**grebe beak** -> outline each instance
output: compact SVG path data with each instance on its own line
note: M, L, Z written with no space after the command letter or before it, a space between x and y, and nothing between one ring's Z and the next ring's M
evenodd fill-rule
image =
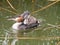
M6 20L11 20L15 21L15 18L11 18L9 19Z
M18 21L19 20L18 16L17 18L12 18L6 20Z

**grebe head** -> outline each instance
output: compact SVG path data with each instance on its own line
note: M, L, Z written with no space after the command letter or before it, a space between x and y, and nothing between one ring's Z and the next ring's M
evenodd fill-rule
M17 16L19 17L13 18L8 19L8 20L12 20L18 22L22 22L24 20L22 16Z
M20 16L14 19L16 20L14 21L19 22L23 22L23 20L24 20L22 16Z

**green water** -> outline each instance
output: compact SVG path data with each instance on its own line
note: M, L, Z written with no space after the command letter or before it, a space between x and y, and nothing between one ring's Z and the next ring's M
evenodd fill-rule
M33 14L32 15L39 19L43 19L47 21L43 22L42 22L41 26L42 24L42 29L40 29L36 31L27 33L27 35L25 36L32 37L46 37L44 38L49 37L60 36L60 28L53 28L55 27L51 28L50 28L46 30L44 30L44 28L48 28L47 23L49 23L55 25L60 25L60 2L57 3L52 6L51 6L48 8L44 10L37 12ZM32 3L31 0L23 0L25 1L21 0L12 0L10 1L13 6L14 6L17 11L13 10L6 1L7 0L0 0L1 4L0 3L0 7L2 7L17 13L18 14L20 14L24 12L26 10L30 10L28 11L32 12L44 7L45 6L53 2L49 2L46 0L47 1L41 0L36 0L36 1ZM12 25L14 22L15 21L9 21L7 20L11 15L12 17L16 15L16 14L14 14L5 10L1 9L0 10L0 36L4 36L5 34L4 30L6 30L10 31L10 29ZM55 39L53 40L19 40L16 45L49 45L47 44L52 45L56 45L57 41L58 43L60 39L59 40ZM40 28L41 28L41 27L40 26ZM23 36L23 35L22 34L22 36ZM52 41L54 42L51 42Z

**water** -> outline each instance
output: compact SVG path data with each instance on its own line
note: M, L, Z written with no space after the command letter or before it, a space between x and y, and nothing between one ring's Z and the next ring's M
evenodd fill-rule
M60 25L60 18L59 18L60 17L60 2L59 2L52 6L42 11L39 11L39 12L32 14L33 16L35 16L36 18L41 19L41 18L45 20L45 22L43 22L42 26L44 28L38 30L38 31L35 31L32 33L29 32L29 33L27 33L27 37L45 37L46 38L46 37L60 36L60 28L55 28L54 27L52 29L50 28L44 31L45 28L49 27L47 24L48 23L53 25ZM18 14L20 14L23 13L25 10L29 10L31 12L39 9L42 8L47 5L53 2L48 2L48 1L45 1L43 0L41 1L41 0L37 0L37 3L35 2L34 4L35 4L34 7L31 1L30 0L25 1L23 0L23 2L22 2L22 0L14 0L10 2L13 4L13 5L17 9ZM4 10L2 10L0 11L0 31L1 33L0 33L0 36L2 36L2 37L5 36L4 30L6 30L7 29L8 31L10 31L10 27L12 26L13 23L16 23L12 21L9 21L7 20L9 18L15 16L15 14L9 12ZM6 3L6 1L1 1L2 2L2 6L0 6L7 9L12 10L13 12L16 12L12 9L7 7L10 6ZM43 42L40 40L37 41L35 40L36 42L35 43L32 43L33 42L33 40L28 40L29 44L31 44L31 45L36 45L38 41L39 45L41 45L42 44L45 45L45 44L43 44ZM21 45L23 45L28 42L26 40L20 40L18 42L20 42ZM4 41L6 43L6 45L8 44L8 39L5 39L5 41ZM51 42L47 43L48 45L54 45L54 43L53 44L50 43ZM25 2L25 4L23 4L23 7L22 4L23 2ZM15 42L17 42L15 41L15 42L13 41L14 43L13 44L17 44ZM55 30L58 29L57 32ZM38 5L36 6L36 4ZM22 35L24 37L24 35ZM45 41L44 43L46 43ZM25 6L25 5L27 5ZM2 25L4 25L2 26ZM57 33L57 32L59 32ZM57 39L56 40L57 41ZM38 3L38 4L37 3ZM41 6L40 6L41 5ZM53 32L52 32L53 31ZM7 38L7 37L6 37ZM7 41L6 41L7 40ZM36 43L36 44L35 44ZM5 45L5 44L4 45Z

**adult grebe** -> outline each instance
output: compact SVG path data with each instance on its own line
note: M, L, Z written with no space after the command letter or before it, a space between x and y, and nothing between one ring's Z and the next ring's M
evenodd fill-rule
M9 20L13 20L17 22L13 24L12 27L14 30L22 30L32 28L37 27L39 25L38 20L34 17L29 15L31 14L27 11L24 12L24 13L19 16L18 17L9 19ZM23 25L22 26L22 24L23 24Z
M8 19L11 20L17 21L12 25L12 29L17 32L16 30L23 30L33 28L38 26L39 25L38 20L35 20L37 19L32 16L30 16L29 19L24 20L21 16L21 19L20 17ZM24 23L24 24L23 25L23 23Z

